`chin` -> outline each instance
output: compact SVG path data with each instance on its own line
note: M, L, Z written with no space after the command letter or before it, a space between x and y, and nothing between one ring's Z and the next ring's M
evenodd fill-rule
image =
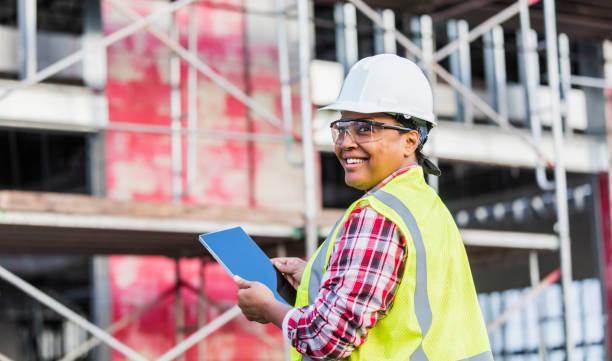
M350 187L355 188L359 190L366 191L372 187L370 186L369 186L362 181L361 181L357 179L351 179L351 177L345 176L345 183Z

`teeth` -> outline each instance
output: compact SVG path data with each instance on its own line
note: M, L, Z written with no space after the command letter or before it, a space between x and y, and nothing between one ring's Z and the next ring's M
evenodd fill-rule
M365 161L362 159L353 158L350 158L346 159L346 161L348 164L357 164L362 163Z

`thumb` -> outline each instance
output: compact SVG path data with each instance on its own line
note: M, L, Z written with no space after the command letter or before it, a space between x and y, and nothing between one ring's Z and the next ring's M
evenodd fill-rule
M251 282L243 279L240 277L236 275L233 278L235 283L238 287L240 289L250 288L251 284Z

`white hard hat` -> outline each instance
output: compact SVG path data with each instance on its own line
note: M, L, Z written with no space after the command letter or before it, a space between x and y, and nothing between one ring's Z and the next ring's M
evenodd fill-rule
M433 97L429 82L419 67L413 61L391 54L382 54L365 58L353 65L346 77L339 95L334 103L320 109L323 110L350 111L362 113L397 113L418 118L429 122L433 126L437 125L433 111Z

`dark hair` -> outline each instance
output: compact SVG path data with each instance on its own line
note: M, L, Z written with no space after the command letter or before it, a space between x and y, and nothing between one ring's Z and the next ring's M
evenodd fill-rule
M414 117L406 118L401 114L396 114L394 119L404 127L412 129L417 131L419 135L419 144L415 152L418 164L422 165L425 158L424 154L422 153L422 149L427 140L428 134L432 127L430 123L421 119Z

